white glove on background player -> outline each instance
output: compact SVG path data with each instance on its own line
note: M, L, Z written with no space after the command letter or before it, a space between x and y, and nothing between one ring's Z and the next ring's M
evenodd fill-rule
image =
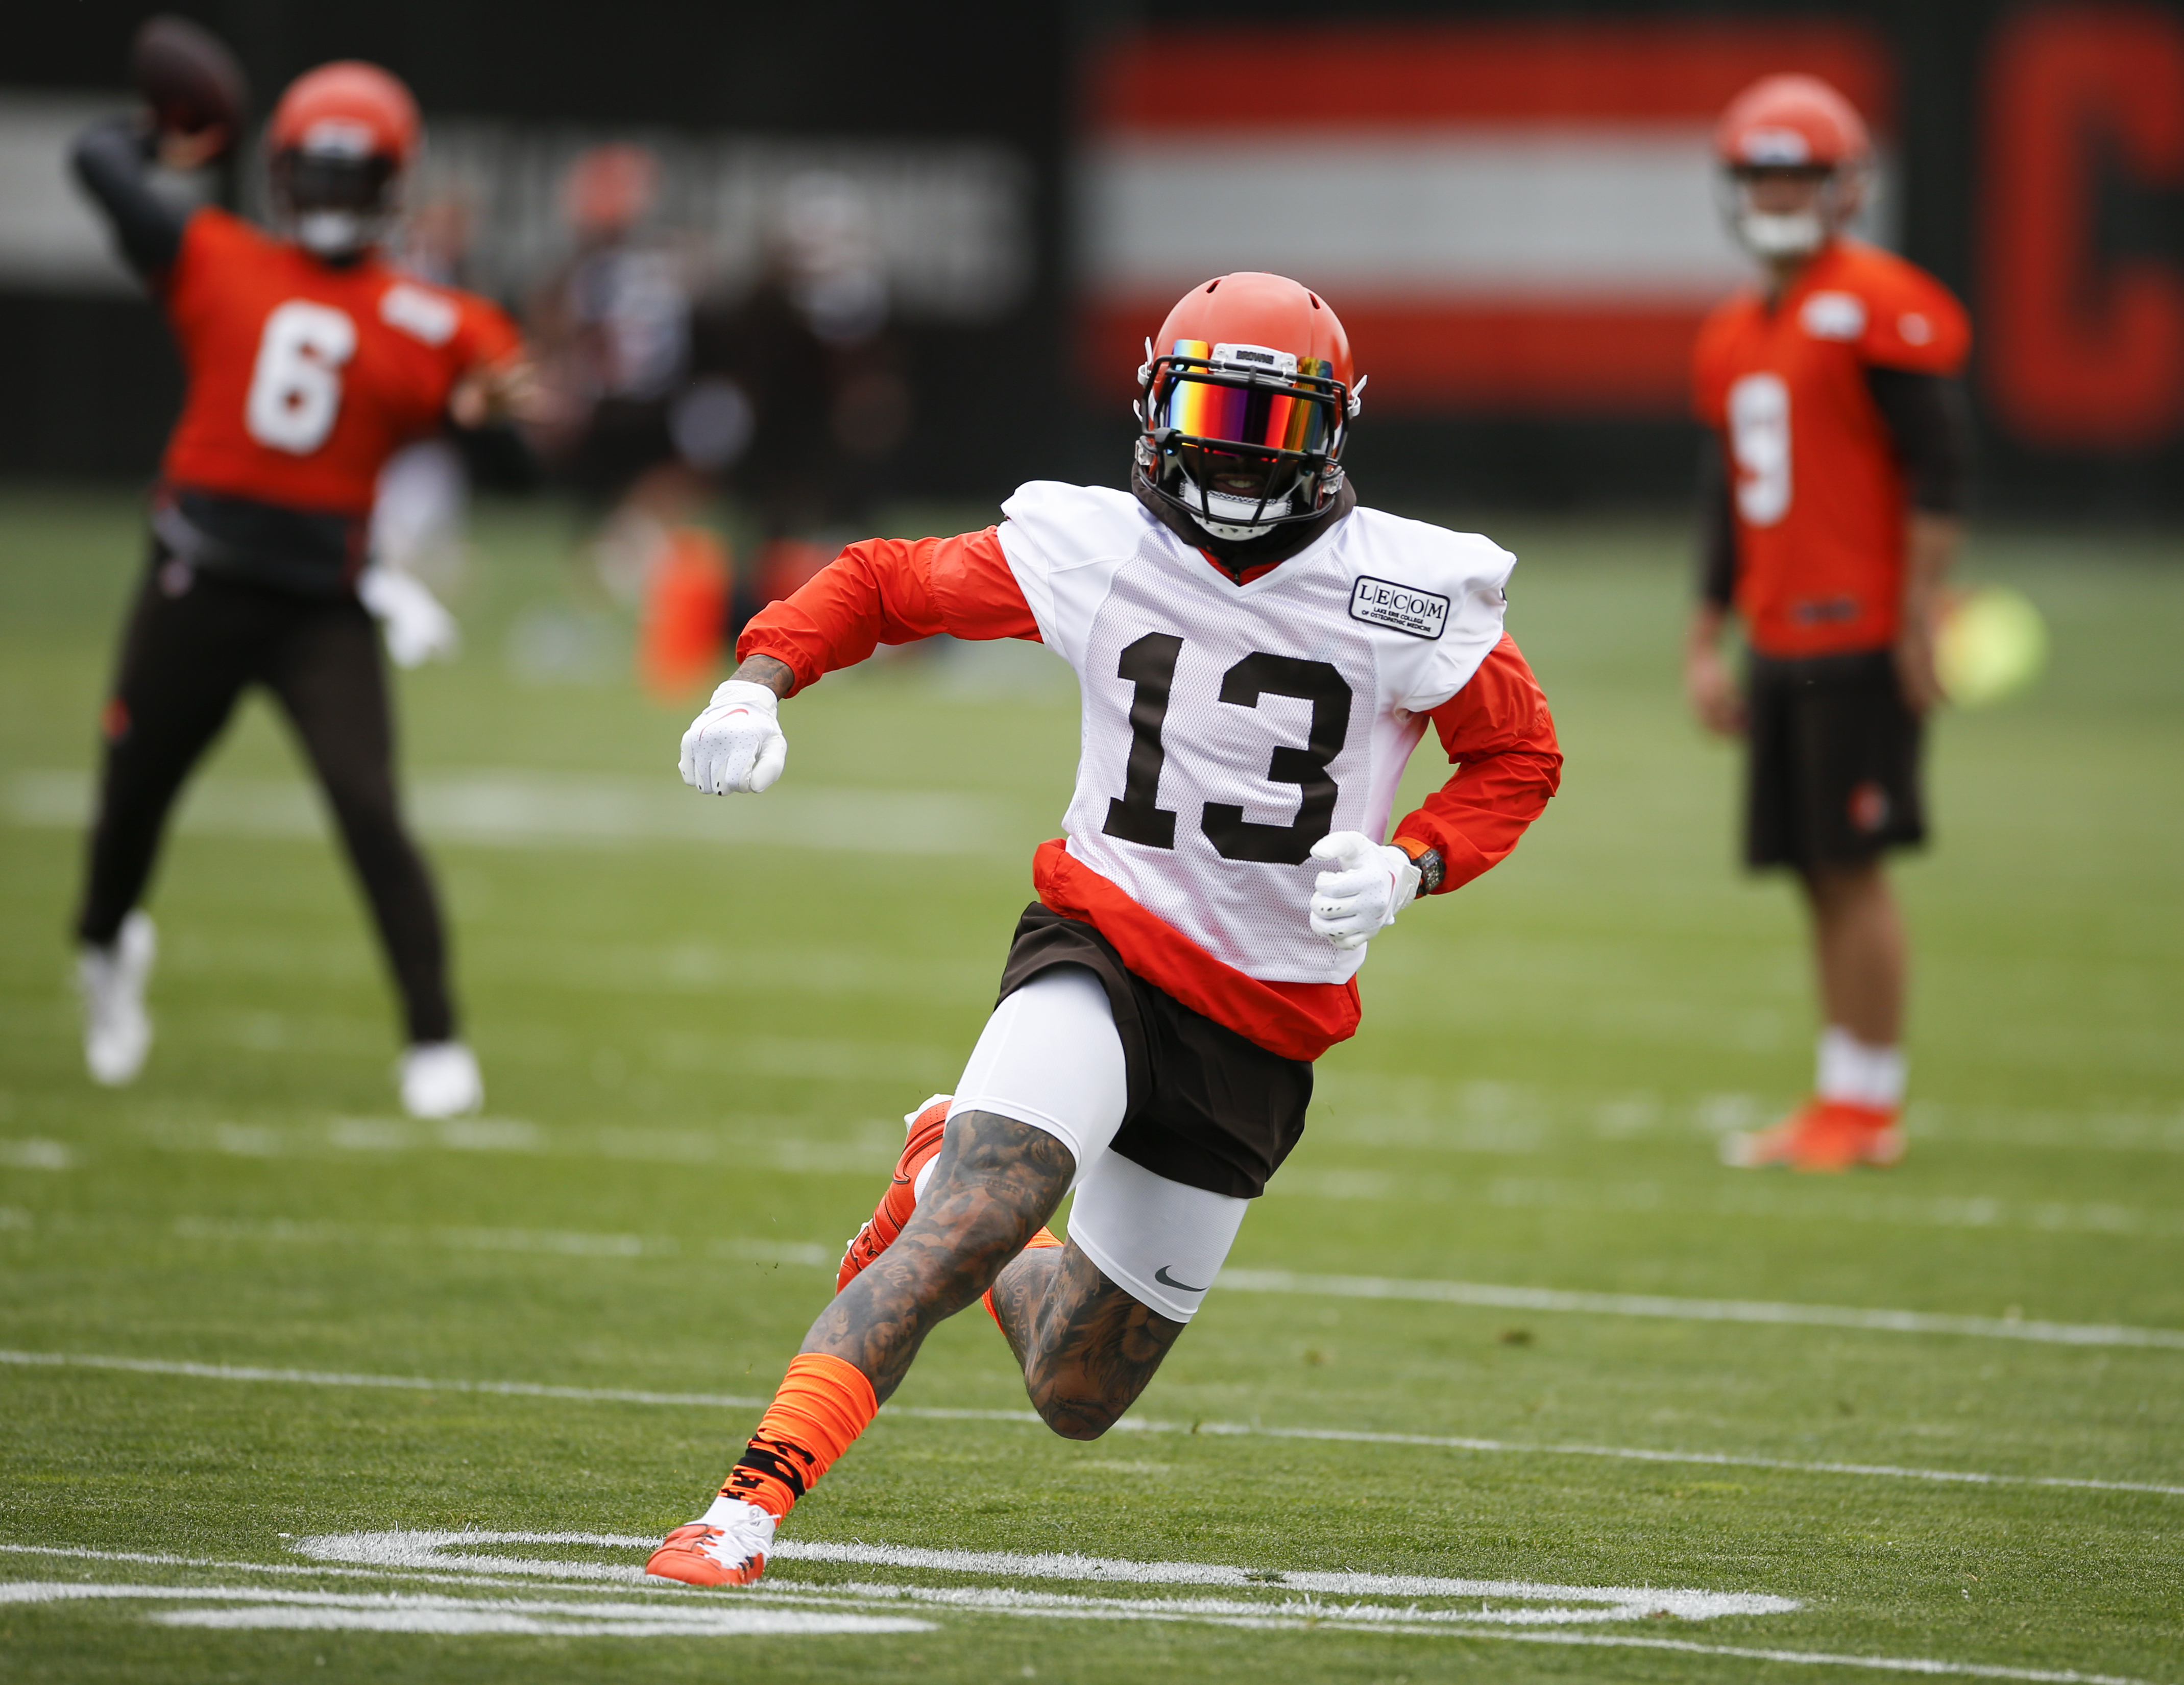
M460 632L454 618L425 585L410 575L382 564L366 567L357 579L357 595L369 611L380 621L389 656L402 668L413 668L431 659L451 659L460 651Z
M1340 951L1358 949L1390 924L1414 896L1421 881L1421 873L1403 849L1376 844L1362 833L1334 832L1312 845L1311 856L1332 862L1340 869L1318 873L1310 902L1310 927Z
M694 720L682 739L678 767L684 782L701 792L716 795L763 792L778 780L785 764L787 744L777 722L778 696L767 686L731 678L718 686L709 705Z

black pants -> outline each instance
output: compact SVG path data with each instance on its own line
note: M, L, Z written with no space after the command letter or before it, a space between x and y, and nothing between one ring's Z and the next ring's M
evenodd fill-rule
M1748 683L1750 711L1746 861L1755 870L1783 864L1804 872L1822 865L1860 866L1890 849L1921 844L1926 836L1920 773L1922 723L1904 701L1892 652L1884 650L1791 660L1752 657Z
M86 887L76 929L83 941L106 946L144 893L170 806L193 766L220 733L245 687L261 683L279 700L317 774L373 912L405 1007L410 1040L437 1042L454 1035L442 920L426 867L401 823L393 782L392 721L375 625L353 595L315 599L197 572L156 551L126 628L117 678L104 721L105 750L97 818L89 842Z

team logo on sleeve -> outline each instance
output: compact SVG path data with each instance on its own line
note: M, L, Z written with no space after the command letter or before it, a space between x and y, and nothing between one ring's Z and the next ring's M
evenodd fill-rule
M1806 300L1800 313L1801 322L1808 334L1815 338L1846 342L1855 341L1864 332L1868 320L1866 306L1855 294L1837 291L1816 292Z
M380 315L386 323L430 345L439 346L452 338L460 324L460 314L454 302L439 294L405 282L397 282L381 297Z
M1440 639L1446 627L1451 601L1447 596L1367 576L1356 580L1349 607L1351 618L1429 640Z

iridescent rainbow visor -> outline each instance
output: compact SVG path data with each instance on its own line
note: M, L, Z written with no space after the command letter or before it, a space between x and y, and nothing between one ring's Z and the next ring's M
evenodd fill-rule
M1177 340L1170 353L1156 359L1153 373L1155 410L1150 425L1206 447L1234 446L1253 452L1282 452L1326 457L1338 438L1345 395L1326 359L1297 358L1294 373L1284 368L1260 372L1238 361L1213 361L1214 345L1204 341Z

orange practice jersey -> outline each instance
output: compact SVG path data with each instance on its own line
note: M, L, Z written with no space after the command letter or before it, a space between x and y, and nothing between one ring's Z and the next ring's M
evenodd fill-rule
M1890 646L1898 633L1906 540L1907 489L1886 423L1866 385L1869 365L1947 377L1961 370L1970 348L1970 324L1962 306L1936 280L1891 253L1841 239L1822 252L1773 308L1755 289L1741 292L1716 309L1702 329L1695 355L1695 405L1699 417L1721 434L1733 496L1737 565L1735 600L1757 651L1783 659Z
M390 454L437 427L454 385L471 367L509 358L521 343L516 327L499 307L471 294L418 283L370 254L348 266L333 266L226 212L208 208L192 215L163 295L187 371L187 396L162 466L169 484L304 511L360 517L370 511L377 474Z

